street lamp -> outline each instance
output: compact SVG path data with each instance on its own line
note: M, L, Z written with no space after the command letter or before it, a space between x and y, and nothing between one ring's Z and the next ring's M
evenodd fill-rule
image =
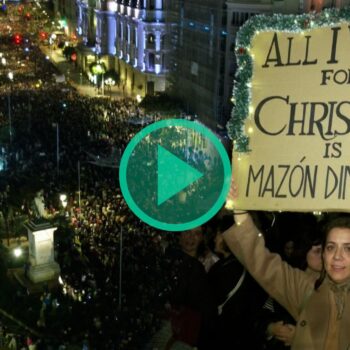
M8 95L8 111L9 125L9 129L10 145L12 145L12 125L11 108L11 100L12 88L12 84L14 76L13 72L11 71L8 73L8 77L11 83L10 84L10 91Z
M19 247L18 247L14 249L13 252L14 256L17 258L18 258L23 254L23 250Z
M63 208L63 212L64 216L68 216L67 211L66 213L66 208L68 204L67 199L67 195L65 194L60 194L59 199L60 197L61 204Z
M60 194L60 198L59 196L62 205L64 209L67 207L67 195L65 194Z
M115 80L112 78L110 77L105 80L105 84L109 87L110 94L110 98L111 98L111 94L112 94L111 90L112 86L116 85L115 84Z

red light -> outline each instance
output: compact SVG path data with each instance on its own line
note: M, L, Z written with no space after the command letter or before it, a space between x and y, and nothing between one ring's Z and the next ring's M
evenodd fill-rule
M41 40L45 40L47 37L47 33L45 32L40 32L39 35Z
M22 36L18 34L15 34L13 38L14 43L17 45L21 44L22 40Z
M25 17L28 21L29 19L30 21L31 15L28 11L25 15Z

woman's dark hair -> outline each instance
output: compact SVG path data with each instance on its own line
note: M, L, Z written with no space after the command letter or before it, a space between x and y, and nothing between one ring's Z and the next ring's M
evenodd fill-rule
M324 252L326 246L327 240L328 235L331 230L335 228L345 228L350 229L350 214L330 214L328 218L324 220L323 228L322 229L322 242L321 240L322 248L322 252ZM316 281L314 287L316 291L320 286L324 280L326 276L326 272L324 268L323 266L323 268L319 278Z

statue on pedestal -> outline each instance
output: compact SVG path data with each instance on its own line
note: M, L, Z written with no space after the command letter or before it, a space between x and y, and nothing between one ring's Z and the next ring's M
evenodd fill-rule
M32 214L30 218L30 221L34 222L36 224L42 224L48 222L49 216L45 207L44 192L41 188L36 194L36 195L32 201L31 206L31 210Z
M43 190L41 190L36 193L36 197L33 199L31 207L32 211L32 216L28 222L24 224L28 231L29 249L29 260L30 266L27 272L28 278L34 283L47 281L58 277L60 270L59 266L54 259L54 232L57 228L50 223L48 219L50 218L45 208Z

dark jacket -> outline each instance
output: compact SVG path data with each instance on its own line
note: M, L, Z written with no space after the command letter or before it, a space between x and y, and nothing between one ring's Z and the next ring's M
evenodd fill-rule
M233 350L238 349L258 349L258 340L252 331L253 323L257 313L261 308L266 298L266 294L258 285L247 272L244 276L243 282L232 297L228 300L222 308L222 314L217 313L217 307L225 302L229 293L237 284L243 273L244 269L240 262L232 255L228 257L220 260L212 266L209 272L209 280L211 291L216 307L216 314L213 319L213 323L211 339L212 349L218 349L223 350L228 349Z
M171 314L173 330L177 339L193 346L197 346L200 349L209 349L207 340L209 324L213 314L214 309L209 289L208 278L203 265L196 259L177 249L169 249L166 254L169 264L169 283L170 293L169 297L172 310Z

